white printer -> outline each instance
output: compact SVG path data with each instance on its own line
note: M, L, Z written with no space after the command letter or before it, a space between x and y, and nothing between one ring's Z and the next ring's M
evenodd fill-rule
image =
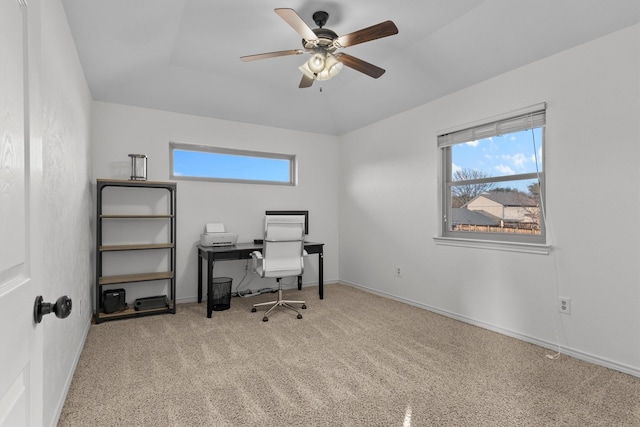
M205 232L201 234L200 243L203 246L227 246L236 245L238 236L237 233L229 233L225 232L224 224L220 223L208 223L205 227Z

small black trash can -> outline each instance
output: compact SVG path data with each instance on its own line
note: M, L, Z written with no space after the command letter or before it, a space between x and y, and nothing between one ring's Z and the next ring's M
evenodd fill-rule
M226 277L217 277L212 279L212 284L211 295L207 296L212 300L212 307L213 311L220 311L229 309L231 300L232 278Z

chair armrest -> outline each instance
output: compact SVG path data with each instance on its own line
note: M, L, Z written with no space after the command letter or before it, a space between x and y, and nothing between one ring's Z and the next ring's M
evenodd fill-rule
M253 271L256 271L258 267L259 264L263 258L263 256L261 252L259 251L253 251L251 254L252 259L253 263Z

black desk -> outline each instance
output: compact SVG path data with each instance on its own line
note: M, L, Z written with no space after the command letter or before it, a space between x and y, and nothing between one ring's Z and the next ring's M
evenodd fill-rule
M207 289L208 293L207 304L207 317L211 319L211 314L213 310L212 297L213 293L212 288L212 283L213 269L215 261L251 259L251 253L256 250L261 251L263 247L263 244L247 243L240 243L230 246L220 246L216 247L197 245L198 253L198 303L202 302L202 261L207 260ZM318 254L319 266L319 298L323 300L323 243L305 242L304 247L308 254ZM302 277L298 275L298 289L300 290L302 286Z

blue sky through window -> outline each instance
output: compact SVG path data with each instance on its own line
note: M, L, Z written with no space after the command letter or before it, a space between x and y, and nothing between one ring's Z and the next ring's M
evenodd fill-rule
M290 171L291 160L287 159L218 153L210 152L173 149L173 175L178 176L206 178L231 179L278 182L286 183L291 182Z
M452 162L453 172L462 169L481 171L489 177L499 177L522 174L542 172L542 128L536 128L532 130L528 130L457 144L452 146ZM525 181L509 181L499 185L518 189L526 192L528 185L532 183L532 179Z

